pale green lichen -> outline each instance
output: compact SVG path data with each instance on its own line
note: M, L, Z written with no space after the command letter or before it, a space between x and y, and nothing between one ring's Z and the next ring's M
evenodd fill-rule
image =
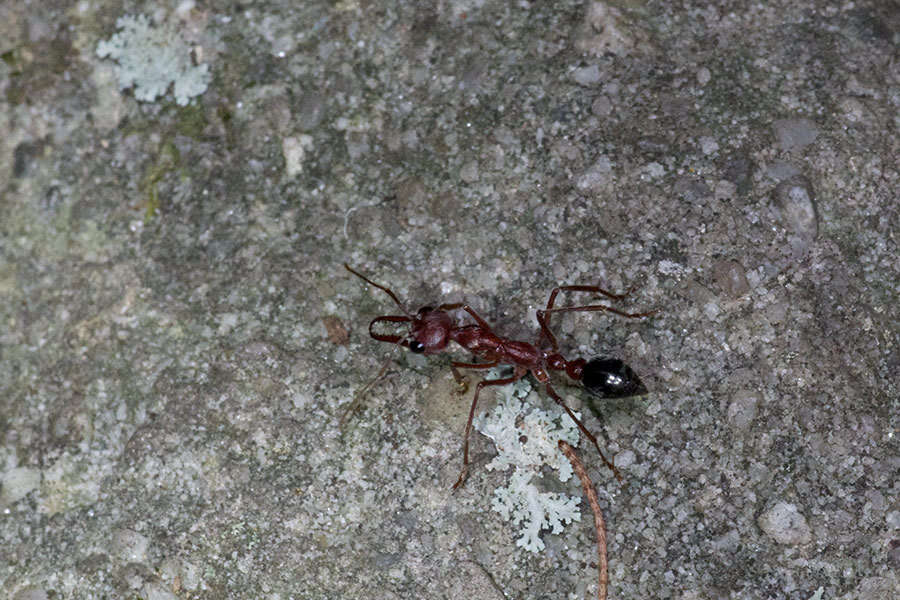
M193 65L191 49L172 25L164 24L154 27L145 15L134 16L126 15L118 19L116 25L121 30L110 39L99 43L97 49L97 56L111 58L117 61L116 76L120 90L134 86L134 95L137 100L151 102L165 94L171 84L176 102L180 105L187 105L190 99L205 92L211 78L207 64Z
M573 474L572 466L558 447L559 440L564 440L574 446L578 444L579 434L576 424L560 410L546 411L534 408L528 411L530 404L523 400L531 390L530 384L524 379L499 390L501 397L495 409L473 421L476 429L493 440L499 454L485 467L489 470L505 470L511 465L515 468L508 485L495 490L492 506L503 518L522 527L522 534L516 543L528 551L537 552L545 548L539 532L547 529L559 534L567 523L580 520L579 498L560 493L541 491L534 481L545 464L557 471L560 481L566 482ZM500 376L495 374L488 379Z

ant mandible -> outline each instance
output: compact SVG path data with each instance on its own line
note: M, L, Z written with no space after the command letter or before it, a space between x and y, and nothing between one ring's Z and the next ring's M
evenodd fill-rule
M465 380L458 369L483 370L502 364L513 365L514 371L510 377L478 381L467 420L463 449L463 468L453 489L457 488L466 480L469 463L469 437L480 392L485 387L511 384L529 373L545 388L547 394L562 407L584 435L592 442L603 461L621 483L623 478L612 462L605 457L595 437L576 416L552 387L548 371L563 371L570 378L583 384L587 391L600 398L623 398L647 393L646 388L634 371L620 359L604 357L567 360L559 353L557 340L549 328L549 318L553 313L605 311L629 318L643 318L657 312L628 313L603 304L554 308L554 303L559 292L588 292L605 296L618 301L631 293L614 294L595 285L568 285L552 289L546 308L536 313L541 332L536 344L505 338L495 333L487 322L465 303L453 303L422 307L414 315L408 311L390 288L376 283L344 263L346 269L369 284L387 293L404 314L378 316L369 323L369 333L373 339L405 347L416 354L433 355L446 351L451 340L485 362L451 362L451 370L458 384L463 385ZM382 323L410 323L407 335L382 334L374 331L375 324ZM458 325L448 312L461 309L474 319L475 324Z

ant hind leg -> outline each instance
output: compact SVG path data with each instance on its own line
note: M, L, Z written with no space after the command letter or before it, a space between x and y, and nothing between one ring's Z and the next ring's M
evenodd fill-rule
M612 462L605 456L600 448L596 438L575 415L551 386L548 382L545 387L548 394L556 403L562 407L569 416L575 423L579 429L593 444L604 463L613 473L616 478L620 483L625 483L621 474Z

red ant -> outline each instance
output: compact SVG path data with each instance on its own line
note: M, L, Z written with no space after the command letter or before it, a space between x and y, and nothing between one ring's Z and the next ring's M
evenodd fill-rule
M646 394L647 389L630 367L617 358L565 359L558 351L558 342L549 327L549 318L552 313L605 311L629 318L642 318L657 312L627 313L606 305L593 305L553 308L558 292L589 292L617 300L626 297L632 290L622 294L614 294L597 286L587 285L558 286L552 290L546 308L535 313L541 330L537 345L502 337L495 333L487 322L465 303L442 304L435 308L427 306L421 308L413 315L402 304L392 290L372 281L345 263L346 269L369 284L386 292L404 314L379 316L370 321L369 332L373 339L405 347L414 353L433 355L445 351L449 342L453 341L486 362L475 363L451 361L451 369L458 384L464 386L465 380L458 369L489 369L502 363L512 365L515 369L510 377L478 381L466 424L463 452L463 468L453 489L459 487L466 479L469 463L468 449L470 433L480 391L485 387L506 385L515 382L530 372L539 383L543 384L548 395L561 406L582 432L594 445L602 459L619 481L624 480L613 463L604 456L595 437L566 405L550 384L549 370L564 371L569 378L581 382L589 392L602 398L620 398ZM387 335L374 332L373 327L380 322L410 323L407 335ZM457 325L448 311L463 310L475 320L475 324ZM546 340L550 350L540 349Z

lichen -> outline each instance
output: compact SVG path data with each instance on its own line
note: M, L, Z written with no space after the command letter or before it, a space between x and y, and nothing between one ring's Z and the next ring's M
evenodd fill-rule
M541 491L533 479L540 475L542 467L547 466L557 471L560 481L566 482L573 474L571 465L557 446L560 439L564 440L574 446L578 444L578 428L561 410L546 411L534 408L528 411L524 399L532 388L525 379L500 390L501 399L493 410L474 421L476 429L493 440L499 453L485 468L489 470L504 470L511 466L515 467L508 484L495 490L492 506L503 518L522 528L517 545L531 552L537 552L545 548L539 532L547 528L553 533L560 533L566 524L580 520L579 498L560 493Z
M178 105L186 105L191 99L205 92L210 80L207 64L193 65L190 48L173 26L165 24L154 27L145 15L134 16L126 15L117 20L118 33L108 40L98 43L97 56L111 58L117 61L116 76L120 90L134 86L134 95L137 100L151 102L165 94L171 84Z

